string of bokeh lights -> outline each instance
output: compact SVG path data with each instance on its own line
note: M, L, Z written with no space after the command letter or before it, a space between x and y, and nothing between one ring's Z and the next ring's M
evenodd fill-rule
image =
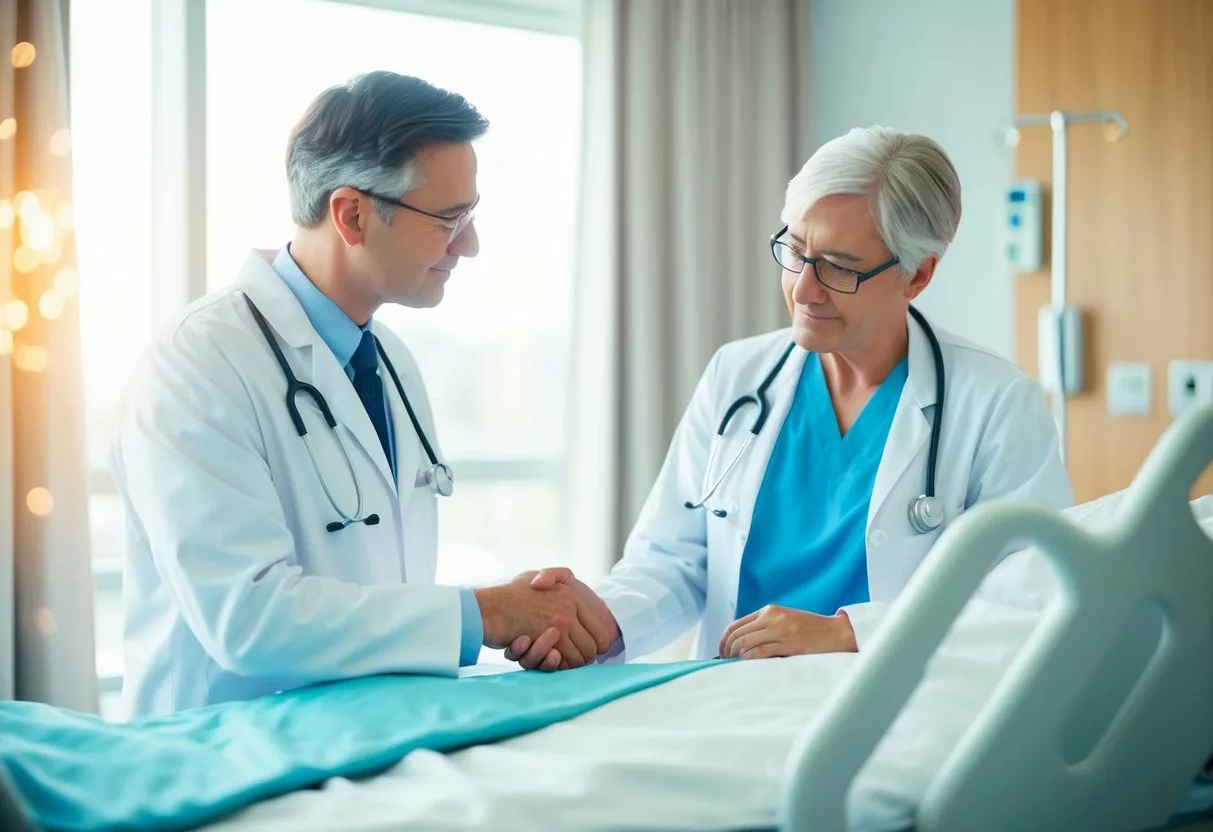
M33 343L23 336L34 314L52 322L62 315L68 303L78 295L78 274L65 255L68 239L74 231L73 207L69 196L47 187L23 190L11 195L0 195L0 233L12 235L14 227L20 240L12 255L13 285L20 280L31 280L42 270L47 277L54 270L54 277L44 281L34 309L18 296L0 297L0 358L10 359L18 372L41 373L48 369L51 357L45 345ZM31 488L26 496L26 507L34 515L43 517L50 514L54 506L53 496L45 487ZM33 43L21 42L13 47L9 57L16 72L27 70L36 61L37 51ZM46 152L54 157L65 158L71 153L70 129L63 128L54 132L47 143ZM21 128L15 116L0 113L0 143L17 141Z

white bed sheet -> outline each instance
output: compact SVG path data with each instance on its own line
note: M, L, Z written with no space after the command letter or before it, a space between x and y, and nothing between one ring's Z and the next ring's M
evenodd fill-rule
M724 663L617 701L575 719L512 740L448 754L416 751L387 773L358 783L336 778L318 790L295 793L257 805L214 827L226 830L518 829L535 830L628 829L732 829L772 827L784 764L794 739L857 659L852 655L832 655L754 662ZM933 663L927 678L860 778L852 800L857 829L893 829L906 826L932 772L968 724L1037 620L1036 614L975 601Z
M335 778L319 789L291 794L256 805L212 827L227 832L235 830L529 830L533 832L613 829L748 829L773 827L785 761L795 738L859 657L839 654L753 662L724 663L608 704L578 718L511 740L452 753L414 752L386 773L359 782ZM900 830L912 825L913 810L946 755L967 728L1039 620L1039 611L977 598L970 602L931 664L923 682L860 775L849 801L852 829ZM1189 791L1182 809L1193 812L1213 806L1213 789ZM1213 503L1193 506L1201 516ZM1201 523L1213 537L1213 520Z

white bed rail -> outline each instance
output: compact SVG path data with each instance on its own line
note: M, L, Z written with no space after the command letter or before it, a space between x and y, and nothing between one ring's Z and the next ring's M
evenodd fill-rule
M1114 527L1095 536L1075 527L1054 511L1025 502L1005 501L974 508L950 526L919 568L851 674L796 743L789 758L781 804L781 828L794 832L847 830L847 798L854 779L922 679L924 669L957 616L1001 553L1035 544L1058 571L1058 593L1039 626L931 784L915 818L917 832L1075 829L1142 830L1163 824L1213 747L1213 544L1197 524L1189 502L1189 490L1213 456L1213 406L1188 413L1163 435L1125 494ZM1127 674L1138 680L1114 694L1114 716L1086 759L1065 761L1062 734L1084 694L1103 677ZM1153 605L1160 634L1143 672L1141 658L1120 659L1123 633L1143 613L1143 605Z

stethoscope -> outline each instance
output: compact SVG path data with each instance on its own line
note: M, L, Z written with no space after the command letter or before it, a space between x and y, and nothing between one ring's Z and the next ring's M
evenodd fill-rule
M271 331L267 321L251 298L246 295L245 299L262 333L273 352L287 383L285 401L288 412L299 436L303 439L309 457L323 490L333 509L342 519L326 524L326 530L331 533L339 531L355 523L364 523L368 526L378 525L380 518L376 513L364 514L363 509L363 497L360 481L341 433L336 430L336 422L324 397L313 385L299 381L292 371ZM354 485L357 506L352 514L347 514L338 504L330 490L313 453L307 429L296 403L296 397L301 392L310 396L339 445ZM446 497L453 493L453 473L447 464L439 462L416 416L396 371L378 338L374 335L377 351L399 394L415 431L430 462L430 466L423 475L424 482L431 486L438 495Z
M780 372L794 348L793 342L784 351L753 394L742 395L727 409L712 441L703 478L702 497L696 502L686 501L684 505L689 509L704 508L720 519L729 515L726 510L712 507L707 504L743 456L764 425L769 414L769 404L766 398L766 392ZM935 367L936 383L936 405L934 410L927 467L925 492L911 500L908 509L909 523L916 533L925 534L936 530L943 522L942 506L935 494L935 481L945 390L945 369L940 345L932 328L917 309L910 307L910 313L922 328L930 343ZM757 405L758 412L753 424L734 457L714 481L711 476L718 451L731 420L743 406Z

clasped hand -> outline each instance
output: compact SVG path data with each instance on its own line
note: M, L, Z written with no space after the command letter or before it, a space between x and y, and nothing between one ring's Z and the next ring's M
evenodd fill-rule
M504 585L475 590L483 620L486 646L506 649L506 658L518 662L524 668L548 671L581 667L607 652L619 636L618 624L600 597L565 568L554 568L522 573Z

